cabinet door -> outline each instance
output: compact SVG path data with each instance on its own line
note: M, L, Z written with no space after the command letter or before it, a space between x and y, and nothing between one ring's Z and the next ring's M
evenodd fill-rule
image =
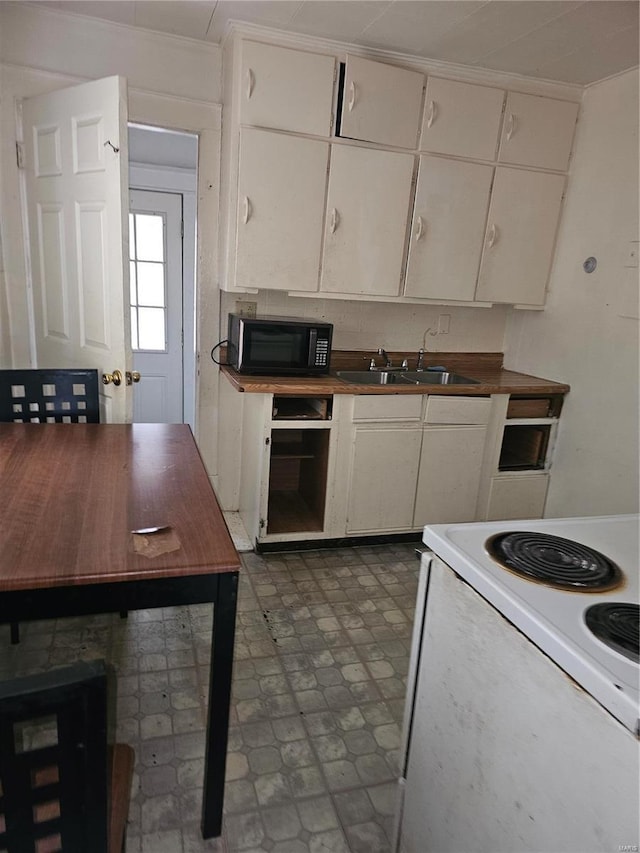
M312 291L317 289L321 245L328 152L328 143L246 128L241 130L236 251L236 286L242 288Z
M535 474L537 475L492 478L487 515L487 520L501 520L527 518L539 518L543 516L549 480L549 474Z
M494 160L497 148L505 91L489 87L429 77L427 84L421 137L420 150L478 159Z
M500 162L539 167L561 171L567 169L578 111L578 104L537 96L510 92L508 96L498 159Z
M363 426L355 428L348 510L347 533L407 530L412 529L416 481L419 461L422 429L380 428Z
M519 304L543 305L545 297L545 290L551 264L565 181L564 176L497 167L491 200L476 296L478 300Z
M325 227L325 238L320 289L329 292L383 295L398 295L400 283L414 160L413 155L337 145L332 147Z
M476 517L476 510L486 433L486 426L465 426L461 427L429 427L424 429L415 507L414 528L425 524L474 521Z
M409 248L405 292L407 296L461 300L473 300L475 291L486 223L493 167L421 155Z
M248 41L242 44L242 66L240 82L240 118L241 124L275 128L309 134L328 136L331 128L335 62L334 57L316 54Z
M411 149L416 148L419 127L424 77L421 73L354 56L347 56L341 117L340 135L344 137Z

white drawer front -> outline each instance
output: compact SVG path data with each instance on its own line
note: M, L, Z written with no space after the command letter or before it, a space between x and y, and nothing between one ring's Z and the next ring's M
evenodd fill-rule
M433 424L488 424L491 407L491 398L472 397L435 396L429 395L426 408L425 422Z
M353 420L420 420L422 412L423 395L406 395L376 396L360 395L355 398Z

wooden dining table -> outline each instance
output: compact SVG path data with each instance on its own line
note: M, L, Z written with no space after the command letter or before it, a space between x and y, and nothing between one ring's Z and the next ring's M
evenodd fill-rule
M213 620L201 828L204 839L221 835L237 594L240 563L189 426L158 424L0 424L0 623L55 618L212 602Z

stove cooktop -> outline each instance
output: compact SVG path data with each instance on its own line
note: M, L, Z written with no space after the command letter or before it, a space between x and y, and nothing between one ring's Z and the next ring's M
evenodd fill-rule
M640 515L555 519L542 519L425 526L423 542L492 604L631 731L640 735L640 667L636 660L602 641L587 624L587 609L596 604L639 604L639 545ZM494 539L516 531L539 533L570 540L597 552L620 573L615 582L603 589L563 588L534 581L500 564L490 552Z

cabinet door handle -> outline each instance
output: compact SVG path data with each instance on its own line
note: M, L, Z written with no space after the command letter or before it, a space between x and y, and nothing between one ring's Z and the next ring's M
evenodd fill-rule
M510 113L507 121L507 125L506 140L510 141L514 134L515 133L517 124L516 117L513 113Z
M246 225L251 217L252 210L251 207L251 203L249 197L245 195L243 202L243 211L242 222Z
M334 234L339 224L339 215L336 208L332 208L330 219L330 224L329 226L331 234Z
M429 130L432 126L437 116L437 105L435 101L431 100L429 103L428 115L427 120L427 127Z
M253 70L250 68L248 68L246 74L246 97L248 101L251 97L254 89L255 81L255 76Z
M417 220L417 227L415 237L416 241L418 241L423 237L424 231L424 225L422 217L418 215Z
M496 225L492 224L489 231L489 235L487 243L488 248L493 248L497 240L498 236L498 230Z
M355 104L356 98L356 85L354 81L351 81L349 88L348 109L350 113L353 109Z

